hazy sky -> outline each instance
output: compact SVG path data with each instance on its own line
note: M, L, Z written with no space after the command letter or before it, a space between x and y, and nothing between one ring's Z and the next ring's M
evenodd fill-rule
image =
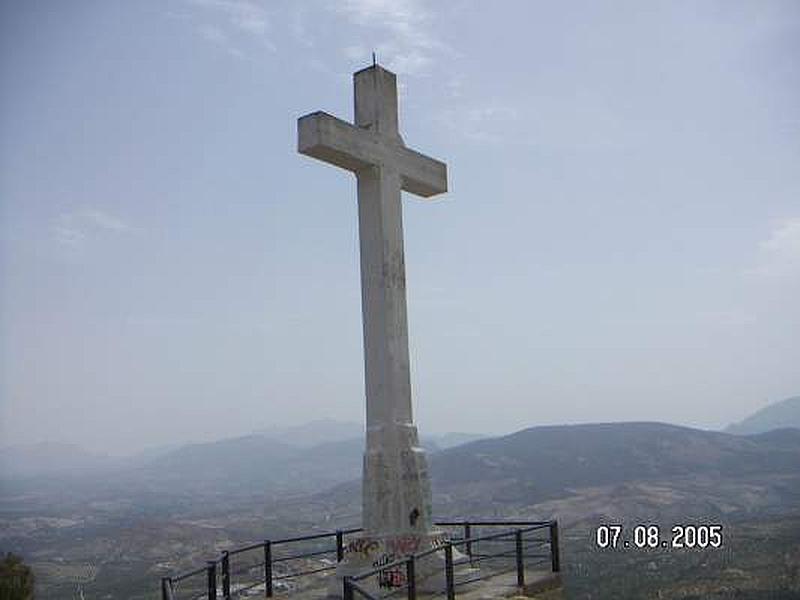
M319 2L208 0L3 2L0 17L0 286L0 445L49 440L78 442L93 450L129 452L149 445L216 438L318 418L361 420L364 413L355 180L349 173L296 154L296 118L317 109L352 119L352 73L370 63L372 49L401 84L401 130L409 146L449 163L450 193L434 201L405 197L404 209L414 407L420 431L504 432L538 424L622 420L655 420L713 428L743 417L765 404L800 392L800 2L417 2L402 0Z

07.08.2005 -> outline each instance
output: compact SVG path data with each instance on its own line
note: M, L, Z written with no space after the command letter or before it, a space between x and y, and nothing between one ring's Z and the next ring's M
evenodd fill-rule
M632 528L633 535L629 537L623 534L625 528L619 524L603 524L595 527L595 544L600 549L625 549L629 548L642 549L670 548L675 549L690 549L721 548L723 544L723 526L718 524L676 524L671 529L671 535L667 537L662 536L661 527L656 524L638 524Z

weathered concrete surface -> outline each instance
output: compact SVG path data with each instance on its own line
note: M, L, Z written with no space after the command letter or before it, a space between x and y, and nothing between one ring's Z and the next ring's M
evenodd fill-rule
M526 570L525 577L527 584L521 589L517 585L516 572L505 573L474 582L462 587L456 587L456 597L460 600L488 600L500 598L533 598L537 600L563 600L563 588L560 576L549 572ZM427 594L419 596L420 600L428 596Z
M363 547L376 550L375 556L363 557L356 553L347 553L341 574L350 574L365 564L386 563L409 553L397 551L401 546L420 553L440 542L441 535L432 528L430 484L425 453L419 445L417 430L413 422L409 362L401 194L402 189L426 198L447 191L446 164L406 148L399 131L396 80L394 74L376 65L354 74L355 124L350 124L321 112L311 113L298 120L298 151L356 173L357 184L361 269L363 329L366 386L367 438L363 469Z
M566 600L561 575L544 571L526 570L525 577L527 583L522 590L517 585L515 572L504 573L465 585L456 587L456 599L461 600L489 600L503 598L513 599ZM320 586L291 595L302 600L320 600L331 597L332 586ZM417 583L417 599L444 598L444 588L441 581L431 589L426 590L422 582ZM406 593L405 587L397 588L396 597L405 599ZM330 577L336 580L336 585L342 585L338 578ZM378 592L385 595L388 591L384 589ZM340 592L336 595L341 596Z

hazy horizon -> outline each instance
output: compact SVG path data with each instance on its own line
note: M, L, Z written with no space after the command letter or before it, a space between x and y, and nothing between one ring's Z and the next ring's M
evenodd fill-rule
M364 427L364 421L341 421L333 419L320 419L305 422L301 422L268 428L258 428L251 431L244 431L226 436L216 437L212 435L202 439L185 439L159 444L148 445L125 452L116 452L84 446L78 441L63 441L51 439L34 442L5 445L0 445L0 451L17 450L28 450L43 446L63 447L74 447L99 456L107 456L111 458L132 458L142 454L175 449L190 445L212 443L256 435L262 435L268 438L272 436L278 441L293 445L290 441L281 438L296 429L306 429L312 426L316 429L323 425ZM434 441L441 436L452 435L480 435L488 438L505 436L538 426L545 427L616 424L626 424L637 423L634 421L616 421L612 422L581 422L525 425L520 424L518 428L507 431L482 432L476 431L426 431L420 427L419 434L423 442ZM314 443L304 442L299 446L308 447L324 444L331 440L324 440ZM675 423L659 423L667 426L692 427L688 425ZM351 440L356 438L334 436L337 441ZM718 429L711 428L695 427L702 431L718 431Z
M498 434L536 425L650 420L716 430L800 391L800 8L797 2L556 4L348 0L339 4L210 0L14 3L0 6L0 127L0 446L48 441L73 442L94 451L125 455L150 446L223 438L315 419L364 422L363 369L355 187L353 176L296 153L296 119L317 109L352 120L352 73L371 63L371 53L399 76L401 132L408 146L448 163L450 191L438 200L403 199L414 415L421 433L456 431Z

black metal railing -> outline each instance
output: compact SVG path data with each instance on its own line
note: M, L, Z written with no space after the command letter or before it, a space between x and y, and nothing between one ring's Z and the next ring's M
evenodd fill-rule
M360 527L275 540L266 540L246 546L224 551L217 560L208 561L206 566L174 576L161 578L161 600L207 599L212 600L228 600L252 594L256 588L263 588L263 597L271 598L279 591L291 591L300 587L293 580L333 570L344 555L347 536L360 532Z
M431 580L436 574L430 570L431 561L424 562L425 569L418 568L419 562L436 553L443 554L439 576L444 578L443 592L451 600L455 597L456 589L472 582L516 570L518 587L525 586L525 570L549 562L551 572L559 572L558 529L556 521L448 521L435 523L437 527L449 529L449 538L443 543L421 553L412 554L343 580L343 595L348 600L354 600L357 594L369 600L393 596L405 589L409 600L415 600L418 583ZM234 598L260 596L271 599L276 594L303 590L321 584L318 576L334 570L346 553L348 537L362 531L361 527L275 540L268 540L225 551L218 559L207 562L206 566L161 580L161 600L230 600ZM477 572L456 580L455 566L478 567ZM487 529L505 528L497 533L475 535ZM368 585L369 578L375 578L376 585ZM546 529L548 536L540 537Z
M547 565L546 570L555 573L560 572L560 559L558 547L558 527L556 521L538 522L459 522L437 523L440 527L455 526L464 528L463 537L452 538L440 546L402 558L357 575L343 578L343 600L378 600L398 596L404 591L408 600L416 600L420 584L424 585L426 595L444 594L448 600L453 600L459 590L472 583L512 572L516 572L516 586L523 589L526 584L526 571ZM504 527L504 531L482 535L471 535L475 528ZM499 551L483 548L494 544L500 547ZM438 553L445 555L432 561L427 559ZM455 558L457 550L461 557ZM546 531L546 538L540 535Z

